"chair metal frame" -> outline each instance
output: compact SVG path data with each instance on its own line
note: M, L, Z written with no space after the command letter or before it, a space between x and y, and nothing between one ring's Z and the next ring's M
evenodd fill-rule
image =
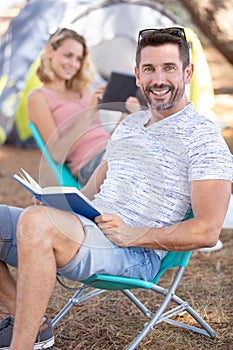
M50 154L38 130L34 123L30 122L29 123L29 127L36 142L43 155L47 161L56 178L58 182L61 186L73 186L78 188L79 189L83 188L71 173L66 164L62 164L56 163Z
M135 350L139 344L158 323L165 322L191 331L208 337L214 339L215 337L215 332L205 320L190 306L188 302L176 295L176 291L179 285L191 255L192 251L187 252L169 252L162 261L161 267L158 273L152 282L148 282L140 279L123 277L123 276L96 275L92 276L86 280L84 280L73 296L54 318L52 321L52 326L55 327L59 322L69 311L73 306L77 306L89 299L110 290L119 290L135 304L149 320L144 327L127 348L127 350ZM155 312L152 311L141 302L131 291L136 289L143 289L150 290L163 296L164 298L160 305ZM164 288L157 283L162 275L168 270L177 266L176 273L169 288ZM172 319L173 317L186 312L196 321L197 326L190 325L186 323ZM171 301L175 303L175 306L170 306Z

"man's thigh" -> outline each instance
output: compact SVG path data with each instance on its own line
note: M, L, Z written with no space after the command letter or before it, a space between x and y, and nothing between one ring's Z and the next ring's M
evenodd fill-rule
M115 245L115 244L108 240L98 226L89 220L79 216L79 218L82 222L85 232L85 238L78 252L75 256L69 263L58 270L58 272L69 279L78 281L83 280L95 274L122 275L122 276L140 278L147 280L152 280L157 273L161 262L159 257L154 250L140 247L122 248Z
M81 223L77 216L70 213L43 206L34 206L24 209L2 205L0 205L0 259L8 264L16 267L18 263L18 258L17 249L18 244L16 231L18 222L20 221L21 227L21 236L24 238L20 241L23 243L29 239L31 245L34 236L37 242L41 239L41 243L37 245L37 253L44 243L44 242L49 241L54 252L56 261L58 266L63 266L69 262L76 254L84 238L84 231Z

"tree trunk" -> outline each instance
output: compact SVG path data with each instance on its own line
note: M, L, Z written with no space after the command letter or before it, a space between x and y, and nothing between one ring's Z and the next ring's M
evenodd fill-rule
M220 51L231 64L233 64L233 28L232 24L233 18L233 0L200 0L179 0L184 5L191 15L193 21L211 41L216 48Z

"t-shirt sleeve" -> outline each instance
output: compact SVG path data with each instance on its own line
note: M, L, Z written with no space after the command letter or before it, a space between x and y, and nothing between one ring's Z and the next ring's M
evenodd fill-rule
M190 162L189 171L189 181L199 180L218 179L223 179L233 181L233 156L230 151L218 128L210 125L206 127L206 124L204 123L193 132L190 142L189 147L189 158Z

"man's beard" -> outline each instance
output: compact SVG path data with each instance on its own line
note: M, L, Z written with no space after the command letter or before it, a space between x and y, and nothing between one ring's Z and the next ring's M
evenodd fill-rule
M182 89L177 89L175 90L174 86L168 85L159 85L161 86L156 85L152 85L152 86L147 87L143 92L148 104L151 108L152 110L163 111L161 110L166 110L172 108L175 102L179 102L184 93L185 87L184 85ZM154 90L152 89L169 89L170 93L171 91L171 95L170 100L164 103L162 101L158 100L155 104L149 96L150 90Z

